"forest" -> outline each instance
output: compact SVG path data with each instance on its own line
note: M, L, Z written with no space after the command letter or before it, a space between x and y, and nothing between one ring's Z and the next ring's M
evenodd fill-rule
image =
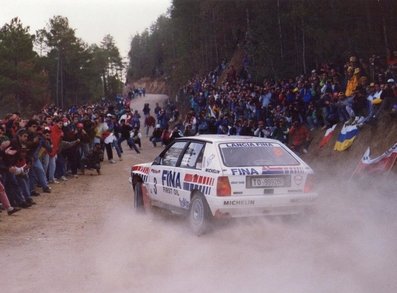
M124 76L122 59L112 35L105 35L99 46L95 44L89 45L75 35L76 30L70 27L68 19L62 16L54 16L48 23L46 27L31 34L29 26L22 24L19 18L14 18L0 28L0 111L2 115L15 111L26 113L32 113L40 109L45 105L52 104L63 108L75 104L81 104L96 101L102 98L113 98L122 91Z
M332 63L336 67L344 62L349 56L354 55L367 61L370 57L383 63L390 52L397 49L397 2L393 0L236 0L221 1L217 0L174 0L167 14L160 16L152 26L143 32L133 37L129 54L128 80L135 80L145 76L164 78L175 87L181 86L193 76L207 73L217 67L221 62L230 60L237 48L242 48L246 55L245 63L254 82L260 82L265 78L279 79L293 77L307 72L324 64Z
M368 61L370 57L380 63L385 62L389 53L397 49L397 1L393 0L185 0L173 0L168 12L162 15L146 30L132 37L128 64L124 64L112 35L105 35L100 44L89 44L76 36L76 30L70 26L67 17L55 16L49 21L46 27L31 34L29 27L16 18L0 27L0 91L1 115L10 111L36 111L48 103L62 107L90 102L103 98L113 98L122 92L125 81L130 83L143 77L161 78L175 91L196 75L207 74L221 64L229 62L238 49L245 54L244 65L253 82L262 82L264 78L278 79L296 77L322 65L332 63L337 69L351 54Z

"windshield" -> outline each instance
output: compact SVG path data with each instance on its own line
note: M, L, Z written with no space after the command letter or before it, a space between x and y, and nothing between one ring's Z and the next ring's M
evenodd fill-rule
M272 143L260 142L237 142L235 143L225 143L219 144L221 154L224 165L228 167L260 166L274 165L278 166L291 165L299 165L300 163L286 150L279 144L271 142Z

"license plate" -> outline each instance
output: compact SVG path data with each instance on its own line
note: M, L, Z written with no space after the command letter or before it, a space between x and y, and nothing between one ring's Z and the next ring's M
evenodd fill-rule
M270 176L268 177L250 177L247 181L247 188L259 188L278 187L285 187L290 186L290 176Z

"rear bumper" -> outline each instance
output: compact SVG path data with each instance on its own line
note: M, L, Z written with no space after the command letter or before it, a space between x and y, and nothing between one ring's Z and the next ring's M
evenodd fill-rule
M247 217L269 215L289 215L302 213L307 208L313 205L317 197L317 193L303 193L305 194L282 195L243 196L218 197L208 196L206 198L212 213L216 217Z

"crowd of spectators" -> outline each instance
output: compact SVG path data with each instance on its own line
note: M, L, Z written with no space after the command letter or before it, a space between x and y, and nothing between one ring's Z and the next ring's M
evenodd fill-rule
M94 105L74 106L65 111L54 106L45 107L42 111L26 120L17 112L5 116L0 122L0 202L3 208L10 215L24 208L28 208L37 203L33 198L41 193L52 193L51 185L66 181L72 177L77 177L88 169L93 169L101 175L101 163L104 159L104 151L106 151L108 163L116 163L113 156L113 150L115 150L119 159L122 160L123 149L121 143L126 139L129 147L138 153L141 146L140 140L139 121L140 116L136 110L132 113L129 103L129 99L119 99L115 105L104 101Z
M339 122L353 124L363 127L365 124L376 123L377 118L384 113L397 113L397 89L396 85L397 67L395 63L383 64L378 56L373 56L366 61L355 56L350 56L346 63L339 66L332 64L324 64L319 68L314 69L307 75L301 75L294 78L281 80L265 80L260 85L251 81L244 66L241 74L238 74L232 65L222 70L215 70L203 78L192 79L182 90L182 96L190 101L190 110L182 120L171 118L173 130L176 126L182 135L209 134L248 135L275 138L287 144L298 153L307 153L311 138L311 132L317 129L325 129ZM161 115L157 115L157 126L164 131L169 127L162 122ZM152 140L156 142L161 141L158 134L153 134ZM219 77L224 70L226 78L222 81Z
M165 146L177 137L204 134L244 135L274 138L288 145L299 154L307 153L311 139L311 132L320 128L325 129L337 123L351 123L362 127L366 124L375 123L380 114L397 112L396 62L384 68L374 55L366 62L352 55L345 64L339 67L331 64L325 64L305 75L283 80L265 80L260 85L251 81L245 63L242 72L238 73L232 65L226 66L225 61L216 69L203 78L194 78L183 88L178 99L189 101L189 110L182 115L179 110L180 106L170 100L163 105L156 104L152 110L147 102L141 110L131 110L130 101L136 97L145 97L145 91L129 92L126 98L118 97L115 104L103 101L94 105L74 106L65 111L54 106L45 107L41 112L24 121L18 112L7 115L0 123L0 202L9 215L36 204L32 197L39 195L39 191L45 193L52 193L51 185L85 173L85 169L94 169L99 174L105 152L109 163L115 163L113 149L121 161L123 153L122 143L126 141L129 148L139 154L142 146L142 128L145 136L155 147L159 144ZM145 124L141 128L141 119Z

